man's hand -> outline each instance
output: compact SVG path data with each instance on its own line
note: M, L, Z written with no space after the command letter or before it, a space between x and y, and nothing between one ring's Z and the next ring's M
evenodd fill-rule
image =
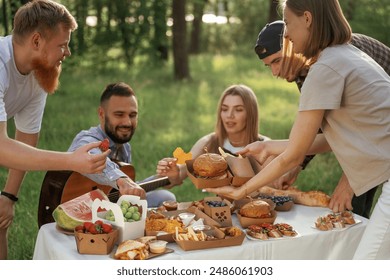
M171 184L171 186L179 185L183 182L180 175L180 169L178 165L176 163L177 159L175 158L164 158L159 161L157 165L156 173L161 176L167 176Z
M14 202L12 201L8 198L4 196L0 195L0 229L7 229L11 224L13 220L14 214Z
M146 193L144 189L127 177L122 177L117 180L117 184L119 191L121 195L133 195L138 196L142 199L145 199L146 197Z
M341 178L333 193L329 204L329 208L334 212L340 212L346 210L351 210L353 209L352 204L351 204L354 193L346 177L343 173Z

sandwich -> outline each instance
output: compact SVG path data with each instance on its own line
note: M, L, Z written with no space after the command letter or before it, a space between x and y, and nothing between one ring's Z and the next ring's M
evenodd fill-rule
M143 243L135 240L126 240L119 244L115 254L113 258L120 260L146 260L149 255L149 253L146 244Z
M224 157L218 154L212 153L206 153L199 156L195 159L193 163L194 175L197 177L209 179L223 179L228 177L228 166L227 162Z

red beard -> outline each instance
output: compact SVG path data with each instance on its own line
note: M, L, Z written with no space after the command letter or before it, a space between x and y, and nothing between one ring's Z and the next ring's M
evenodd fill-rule
M61 66L59 67L52 67L48 66L48 64L46 60L42 59L35 59L37 60L33 60L32 64L34 71L34 75L42 89L49 93L54 93L57 89L59 85L59 78L61 71Z

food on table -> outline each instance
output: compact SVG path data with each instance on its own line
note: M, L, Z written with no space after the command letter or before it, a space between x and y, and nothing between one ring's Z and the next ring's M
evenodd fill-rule
M106 223L102 222L104 221L98 220L93 223L91 222L85 222L81 225L75 227L75 231L81 233L100 234L106 234L112 232L113 228L111 224Z
M259 198L264 199L268 199L274 202L275 204L275 210L280 211L289 211L294 203L292 197L288 196L280 196L266 195L262 194L264 195L259 195L258 199Z
M326 214L328 215L318 217L316 223L315 221L315 226L317 229L325 231L334 229L334 228L338 229L343 228L347 225L351 225L356 223L356 221L354 220L352 212L348 211L342 211L344 212Z
M182 233L179 232L179 228L176 228L175 233L175 239L178 241L201 241L212 240L217 239L213 236L211 235L208 235L202 231L195 232L192 227L188 227L186 231Z
M221 207L228 206L226 202L224 201L216 201L210 200L212 201L207 201L205 202L208 206L213 207Z
M297 232L295 231L291 225L284 223L273 224L269 223L262 223L258 225L249 225L246 231L248 235L257 239L266 240L270 238L281 238L285 236L291 236L289 237L297 236Z
M163 205L167 211L172 211L177 209L178 205L179 204L175 201L171 200L172 201L165 201L164 200Z
M184 227L185 229L185 227L182 221L177 217L166 217L162 214L160 213L152 212L146 220L145 225L145 230L148 231L154 232L155 231L161 231L169 233L175 233L176 228L178 228L180 232L185 232Z
M126 240L119 244L117 249L114 255L114 258L120 260L145 260L149 256L149 252L147 248L146 244L143 243L135 240Z
M240 236L242 233L241 229L237 228L239 227L233 226L232 227L228 227L223 229L223 231L227 237L228 236L233 237Z
M273 225L281 232L283 236L296 236L297 234L297 233L293 228L292 226L286 223L278 223Z
M268 186L263 186L265 187L260 188L259 193L274 196L289 196L293 198L294 203L310 206L328 207L330 200L330 196L325 193L321 191L302 191L292 186L285 190L281 190L273 188Z
M99 149L103 152L107 151L109 148L109 142L108 138L105 138L101 143L99 146Z
M174 151L173 153L173 157L177 159L177 164L185 164L186 161L192 159L192 154L191 152L185 153L183 149L181 147L177 147Z
M333 229L333 225L329 218L325 216L323 217L318 217L316 222L315 223L315 227L320 230L325 231L331 230Z
M354 224L356 223L355 218L354 220L353 213L350 211L343 211L342 213L341 211L341 216L344 222L349 225Z
M163 240L155 240L150 242L149 243L149 249L151 253L159 254L160 253L164 253L166 249L166 246L168 242Z
M108 198L104 192L98 189L89 192L83 195L58 205L52 214L54 219L59 227L66 230L73 231L75 227L82 224L87 221L92 221L92 204L95 199L108 200Z
M142 215L140 207L138 205L130 203L129 201L122 200L121 203L120 208L121 208L125 223L126 222L131 222L138 221L141 219ZM111 210L107 211L104 218L110 221L115 221L115 217L113 212L114 211Z
M253 218L267 218L272 216L271 209L272 211L270 204L265 201L261 200L254 200L250 202L243 205L239 211L240 215L244 217Z
M202 154L195 159L193 163L194 175L198 177L209 179L222 179L227 178L228 174L227 169L228 171L228 165L224 157L218 154L212 153L206 153Z
M247 234L252 237L255 238L263 240L267 240L269 239L268 234L268 229L263 227L259 225L250 225L246 230Z

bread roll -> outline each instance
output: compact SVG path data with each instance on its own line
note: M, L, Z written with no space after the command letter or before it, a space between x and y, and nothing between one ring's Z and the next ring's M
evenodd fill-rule
M328 207L330 200L330 196L325 193L321 191L309 191L305 192L298 189L294 187L290 187L285 190L281 190L266 186L259 189L259 193L264 194L275 196L289 196L293 198L294 203L309 206Z
M195 159L193 163L193 167L195 175L203 177L210 177L208 178L217 177L226 177L227 175L227 170L228 166L226 160L221 155L213 153L206 153L199 156Z
M245 217L252 218L266 218L271 216L271 206L266 202L262 200L254 200L244 205L240 210L240 214Z

